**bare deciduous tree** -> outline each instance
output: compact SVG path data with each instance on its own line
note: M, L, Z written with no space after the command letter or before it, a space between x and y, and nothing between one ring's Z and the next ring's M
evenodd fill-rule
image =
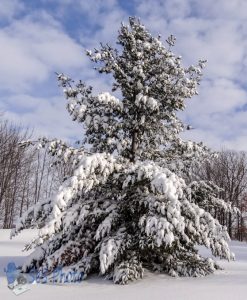
M33 148L22 147L21 141L31 138L31 133L29 129L24 130L19 126L12 124L5 120L1 120L0 123L0 227L7 228L13 227L16 217L21 216L28 209L31 204L36 203L41 199L51 197L53 190L57 188L59 184L63 181L64 176L70 172L67 163L58 164L54 164L54 158L48 155L48 149L46 148L40 150Z
M241 213L233 216L231 212L227 213L227 214L221 211L215 211L216 216L223 225L227 226L229 234L232 237L241 240L243 239L243 233L246 229L244 224L243 215L246 210L246 204L247 196L246 198L247 182L247 156L245 152L241 152L222 150L215 158L210 161L206 161L196 173L199 178L213 182L218 185L221 189L219 196L227 202L229 202L238 207Z

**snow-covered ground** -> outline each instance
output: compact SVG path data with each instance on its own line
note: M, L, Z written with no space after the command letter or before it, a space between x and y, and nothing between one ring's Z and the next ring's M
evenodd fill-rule
M17 297L24 299L40 299L45 300L54 299L59 300L68 299L72 300L81 299L107 299L111 300L130 299L181 300L205 300L228 300L247 299L247 243L231 242L231 248L236 256L236 262L231 262L221 261L220 264L225 270L218 271L213 275L202 278L174 278L161 274L154 274L146 272L144 279L125 286L114 285L111 281L103 280L102 278L95 276L79 283L62 285L34 284L30 286L30 290L18 296L16 296L7 287L7 281L4 272L4 268L9 262L13 261L18 265L22 264L26 254L21 251L25 243L29 241L35 235L35 231L27 230L12 240L9 239L10 230L0 230L0 299L3 300L15 299Z

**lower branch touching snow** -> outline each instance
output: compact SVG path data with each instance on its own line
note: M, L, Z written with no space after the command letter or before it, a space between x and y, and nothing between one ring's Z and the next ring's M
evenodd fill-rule
M142 278L144 273L144 270L141 263L137 258L137 256L135 256L135 253L130 253L129 256L118 265L115 266L113 273L113 279L114 283L121 284L125 284L131 281L133 281Z

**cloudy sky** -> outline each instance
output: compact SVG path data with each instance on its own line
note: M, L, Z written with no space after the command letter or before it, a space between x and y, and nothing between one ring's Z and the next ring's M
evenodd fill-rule
M76 79L81 79L94 86L96 91L110 91L110 77L99 77L84 53L84 49L91 49L98 46L100 42L108 42L114 44L121 21L127 22L129 15L138 16L150 31L155 35L161 34L164 41L168 35L173 34L178 38L173 52L182 55L184 66L195 63L201 58L208 60L203 79L199 90L200 94L187 102L187 109L181 115L182 119L196 128L186 134L186 138L202 141L209 146L217 149L224 147L239 150L247 150L247 0L155 0L101 0L0 0L0 111L4 111L4 117L35 129L35 134L61 138L69 140L79 139L82 133L81 126L71 121L65 109L65 100L57 84L55 72L63 72Z

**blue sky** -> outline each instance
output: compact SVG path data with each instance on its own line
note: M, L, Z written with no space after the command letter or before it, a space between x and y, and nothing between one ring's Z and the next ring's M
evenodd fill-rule
M161 34L163 41L172 33L178 38L173 52L182 56L184 65L196 63L200 58L208 60L198 95L187 102L187 109L181 114L182 118L197 129L186 133L186 138L201 141L210 146L219 149L223 147L239 150L247 150L247 0L145 0L124 1L118 0L96 0L92 1L72 0L0 0L0 111L4 111L6 118L35 129L35 134L66 139L79 139L82 133L81 126L71 121L65 109L66 102L57 84L55 72L63 72L76 79L81 79L94 86L96 92L110 91L110 77L99 76L84 53L84 49L91 49L98 46L100 42L107 42L114 44L121 21L127 22L128 16L133 15L140 17L145 26L155 35Z

